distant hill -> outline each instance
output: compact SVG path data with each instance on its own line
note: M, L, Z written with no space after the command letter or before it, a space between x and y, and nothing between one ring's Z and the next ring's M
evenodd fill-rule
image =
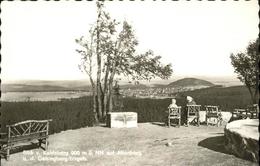
M90 85L87 81L83 80L84 81L79 81L75 80L77 81L26 81L14 82L6 84L2 84L1 87L2 92L37 92L56 91L90 91L91 89ZM169 87L178 88L182 88L197 89L214 86L214 84L210 82L201 79L191 78L184 78L171 83L167 85L163 84L131 84L120 84L120 88L123 89L144 89L152 87L155 88L165 88Z
M185 79L181 79L171 83L166 86L169 87L174 87L172 88L179 87L209 87L214 86L214 84L208 81L200 79L192 78L183 78Z

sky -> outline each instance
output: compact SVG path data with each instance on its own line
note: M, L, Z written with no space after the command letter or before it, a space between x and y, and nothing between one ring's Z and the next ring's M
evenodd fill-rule
M258 34L258 7L257 0L250 1L226 1L222 2L178 1L144 1L126 2L114 1L105 3L106 10L110 13L112 17L121 22L125 20L129 22L133 27L139 43L137 51L141 53L149 49L153 50L156 55L161 55L163 64L171 63L173 67L173 77L180 76L190 77L197 76L205 76L218 77L227 76L236 77L229 57L231 53L237 53L245 50L249 42L255 40ZM2 59L1 64L1 78L3 82L11 80L68 80L87 79L87 75L79 71L78 66L80 62L80 57L75 50L79 46L75 43L75 39L87 34L90 27L96 18L96 9L95 2L76 2L72 1L52 2L45 1L39 2L32 2L28 1L24 2L9 2L5 1L1 3L1 29L2 33L1 40L2 47L1 52Z

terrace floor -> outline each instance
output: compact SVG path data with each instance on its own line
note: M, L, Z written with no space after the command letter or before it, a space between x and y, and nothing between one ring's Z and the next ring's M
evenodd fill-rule
M114 129L103 127L97 127L83 128L75 130L70 130L51 135L49 139L49 149L46 151L29 147L26 147L27 151L22 151L11 154L9 161L2 159L2 165L7 166L25 166L44 165L52 166L63 165L67 166L100 165L167 165L187 166L188 165L222 165L224 166L229 165L233 166L259 165L255 163L242 159L238 158L224 150L224 125L220 127L202 125L199 127L193 126L176 128L174 127L169 128L160 123L155 122L153 123L139 123L137 128L128 128Z

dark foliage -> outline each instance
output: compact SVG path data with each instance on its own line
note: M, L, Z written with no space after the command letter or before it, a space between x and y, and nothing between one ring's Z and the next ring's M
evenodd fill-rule
M250 95L248 92L247 88L244 86L237 86L224 88L216 86L216 87L207 88L198 90L184 92L180 94L181 98L188 96L192 96L195 100L197 104L204 105L215 105L220 106L220 108L224 111L231 111L235 108L245 108L249 105L251 104Z
M258 89L259 73L259 38L258 38L254 41L249 43L247 47L245 52L243 54L242 52L235 54L232 53L230 57L231 59L231 63L234 68L235 72L238 74L237 77L240 81L244 83L248 89L250 93L252 101L254 104L258 103L259 95Z
M54 120L50 124L50 133L56 133L61 131L70 129L74 129L87 126L92 126L93 123L91 107L92 105L92 101L90 97L85 97L77 99L71 99L59 101L54 101L42 102L38 101L32 102L1 102L1 114L2 112L1 121L1 125L4 126L27 120L37 120L50 119ZM6 130L3 126L1 129Z
M2 102L1 110L2 116L1 123L3 126L26 120L53 119L50 125L50 133L55 133L66 130L79 128L88 126L92 126L93 122L92 109L92 97L83 97L76 99L68 99L60 101L38 102ZM186 103L186 96L188 95L193 97L198 105L218 105L224 111L231 111L235 108L245 108L250 102L250 95L245 86L237 86L228 88L214 87L180 93L176 98L177 102L177 105L184 107ZM150 99L128 98L123 98L124 109L119 111L134 112L138 112L138 122L163 122L165 117L168 105L171 103L171 99Z
M219 106L222 111L226 111L230 112L235 108L246 108L250 103L250 94L245 86L241 86L229 87L225 88L216 86L214 87L197 90L179 93L176 98L177 102L177 105L182 106L183 110L184 110L186 103L186 96L191 96L195 99L196 103L203 106L206 105L215 105ZM125 98L123 102L124 104L124 111L134 112L138 112L138 122L161 122L164 120L168 105L171 103L171 99L143 99L129 98ZM201 108L204 109L204 107Z

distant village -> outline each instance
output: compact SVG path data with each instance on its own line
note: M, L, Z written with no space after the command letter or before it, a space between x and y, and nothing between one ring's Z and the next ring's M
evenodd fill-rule
M207 88L209 87L216 86L216 85L210 82L204 80L193 78L185 78L173 82L169 84L165 85L161 84L152 85L152 86L140 84L136 85L124 85L120 86L119 90L122 97L128 97L147 98L164 98L175 97L177 96L179 92L190 91L197 89Z
M146 98L161 98L176 97L176 95L180 92L189 91L197 89L207 88L209 86L187 86L185 87L156 87L138 88L126 88L120 89L120 94L124 97L129 97Z

